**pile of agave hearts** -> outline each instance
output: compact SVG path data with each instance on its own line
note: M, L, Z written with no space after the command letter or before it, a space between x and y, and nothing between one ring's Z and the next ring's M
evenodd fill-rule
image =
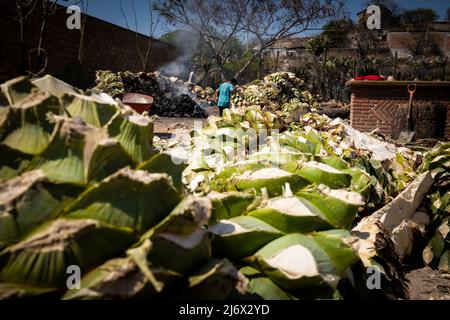
M186 142L170 143L157 150L152 144L153 137L152 118L139 114L99 92L84 93L50 76L31 81L20 77L1 85L0 105L0 299L43 297L62 299L158 299L162 298L191 299L261 298L266 299L345 298L375 294L365 286L368 275L364 269L375 265L382 272L386 296L405 297L400 262L408 243L400 241L401 232L419 228L416 211L429 189L433 188L435 216L442 215L448 206L436 202L448 173L448 145L442 145L425 156L423 164L418 168L418 154L387 144L330 119L309 114L283 132L275 115L253 108L225 113L224 118L211 118L209 127L194 131ZM390 229L389 208L414 193L413 208L404 228ZM249 151L253 132L259 133L267 130L267 136L254 153ZM79 286L70 283L68 270L76 266L81 273ZM175 162L180 151L191 156ZM226 136L227 146L216 142Z

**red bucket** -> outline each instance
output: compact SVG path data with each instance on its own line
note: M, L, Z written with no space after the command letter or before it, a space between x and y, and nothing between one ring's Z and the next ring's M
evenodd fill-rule
M118 98L125 104L129 106L137 112L141 114L145 111L149 110L153 104L154 98L151 96L141 94L133 93L123 93L121 94L115 95L114 98Z

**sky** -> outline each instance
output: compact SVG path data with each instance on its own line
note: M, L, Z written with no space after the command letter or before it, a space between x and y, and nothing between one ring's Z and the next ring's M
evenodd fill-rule
M87 8L82 9L83 11L87 10L87 14L123 27L127 27L125 21L120 9L120 0L87 0ZM121 0L123 9L131 29L135 30L135 21L132 6L133 2L136 10L137 30L141 33L149 35L149 0ZM447 10L450 6L449 0L398 0L396 1L403 9L410 9L423 7L435 9L440 19L444 19ZM347 0L346 2L348 11L351 19L355 19L356 13L364 9L365 0ZM167 25L164 21L161 21L154 35L157 38L171 30L171 26ZM61 4L65 5L65 2L72 3L77 0L60 0ZM317 31L305 32L304 36L317 33Z

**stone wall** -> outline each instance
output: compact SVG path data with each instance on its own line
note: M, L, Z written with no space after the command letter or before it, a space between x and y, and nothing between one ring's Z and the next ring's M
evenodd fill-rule
M417 42L422 41L427 38L429 42L435 43L443 55L450 57L450 32L430 32L426 34L422 32L391 32L387 34L387 44L393 55L394 55L397 50L399 57L408 57L411 53L409 48L414 48L417 44Z

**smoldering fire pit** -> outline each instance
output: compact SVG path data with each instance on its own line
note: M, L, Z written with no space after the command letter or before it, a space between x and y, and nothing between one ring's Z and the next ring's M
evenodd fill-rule
M429 138L450 138L450 81L359 81L348 81L346 85L351 87L352 94L351 98L350 121L351 125L356 129L364 132L368 132L378 128L384 134L388 136L395 136L400 130L406 126L406 118L409 95L407 88L407 84L416 84L417 89L413 96L412 109L412 124L416 139Z

